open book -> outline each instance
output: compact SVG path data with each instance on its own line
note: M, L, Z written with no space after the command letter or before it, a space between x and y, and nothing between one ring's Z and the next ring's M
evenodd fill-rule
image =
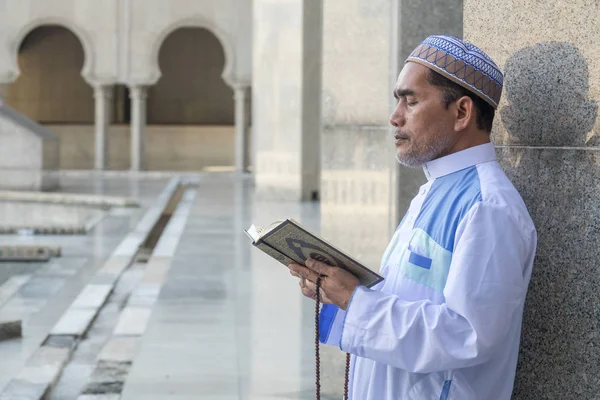
M294 262L301 265L305 265L305 261L310 258L323 262L329 265L344 268L358 278L361 285L371 287L383 280L382 277L356 260L310 232L293 219L288 219L282 222L274 223L267 229L254 226L245 231L252 241L253 245L286 266Z

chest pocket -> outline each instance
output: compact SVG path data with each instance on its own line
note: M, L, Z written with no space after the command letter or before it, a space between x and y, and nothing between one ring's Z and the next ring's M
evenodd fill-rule
M411 234L409 241L408 247L405 251L400 261L400 271L401 275L407 278L429 287L439 292L443 292L447 279L452 259L452 253L441 246L436 242L424 231L420 229L414 229Z

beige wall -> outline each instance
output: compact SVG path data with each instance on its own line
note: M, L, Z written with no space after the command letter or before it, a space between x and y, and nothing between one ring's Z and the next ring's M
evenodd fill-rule
M223 80L221 76L225 63L225 57L223 49L217 38L209 30L198 28L181 28L169 35L162 45L159 60L162 76L156 85L149 89L148 104L148 120L149 124L228 125L234 125L234 106L233 91Z
M351 124L364 125L385 125L389 117L390 81L390 48L392 2L385 0L330 0L324 2L323 75L323 121L325 125Z
M182 28L170 35L163 44L160 54L162 77L157 84L149 89L148 106L148 124L207 125L234 125L234 107L233 92L221 77L225 62L224 50L217 38L207 30L198 28ZM94 105L93 90L80 75L84 60L83 49L77 37L69 29L53 26L34 29L24 40L19 57L19 62L22 73L15 83L9 86L7 101L11 107L41 123L91 124L94 120ZM121 85L114 92L115 106L114 121L124 122L125 94Z
M93 90L84 80L81 75L84 59L84 54L82 46L77 37L71 32L65 28L53 26L48 26L34 29L22 43L19 55L20 77L8 89L7 103L18 111L38 122L51 123L93 123L94 117L94 107Z
M235 131L233 126L160 126L154 125L147 128L147 140L146 145L148 166L148 170L175 171L199 171L208 167L228 167L234 165L234 139ZM47 127L60 138L60 169L92 169L94 153L94 126L60 125L51 125ZM129 125L112 125L109 134L108 167L112 170L125 170L129 169L130 134Z
M318 194L320 183L320 136L321 118L320 113L322 49L321 44L322 1L310 1L290 0L275 2L268 0L255 0L254 5L253 61L254 65L252 87L252 114L253 128L256 133L254 173L257 194L259 198L287 200L309 200Z
M17 48L25 33L38 26L56 23L69 27L81 40L86 53L86 61L83 73L88 82L107 84L121 83L134 84L154 84L159 78L157 56L158 48L168 34L179 27L195 26L208 28L220 39L226 49L227 64L222 73L233 83L247 83L251 81L252 0L44 0L0 0L0 79L0 83L11 82L19 75L16 60Z

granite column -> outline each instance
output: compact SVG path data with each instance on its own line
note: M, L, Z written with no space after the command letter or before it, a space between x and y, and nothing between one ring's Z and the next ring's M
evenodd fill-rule
M600 271L598 261L600 245L600 131L597 102L600 98L600 70L596 67L600 61L599 11L597 1L577 0L572 2L550 1L541 6L533 3L510 0L490 6L489 2L478 0L465 0L465 38L483 49L496 61L505 75L503 96L494 126L493 137L500 161L510 179L521 194L535 223L538 234L538 248L524 311L521 347L513 398L517 400L560 399L595 399L600 391ZM527 29L523 29L523 21L527 21Z

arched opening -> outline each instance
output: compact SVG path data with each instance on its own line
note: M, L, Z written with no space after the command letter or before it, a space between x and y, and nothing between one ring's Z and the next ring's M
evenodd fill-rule
M59 137L60 149L59 169L90 169L93 164L93 145L94 103L93 88L85 81L82 75L86 55L82 44L77 36L69 29L59 25L43 25L32 30L22 40L18 49L17 59L21 73L14 83L8 87L6 100L8 105L33 120L47 127Z
M77 36L68 29L57 25L40 26L32 31L24 38L19 48L18 61L21 74L9 88L7 96L7 103L12 107L32 119L43 124L92 124L94 120L94 108L93 89L86 83L81 74L85 59L83 47Z
M185 27L173 31L162 43L159 53L159 64L162 75L157 84L148 90L147 109L147 144L148 170L195 170L230 169L234 164L235 133L234 122L234 104L233 91L221 77L226 62L224 50L217 37L208 30L201 28Z

